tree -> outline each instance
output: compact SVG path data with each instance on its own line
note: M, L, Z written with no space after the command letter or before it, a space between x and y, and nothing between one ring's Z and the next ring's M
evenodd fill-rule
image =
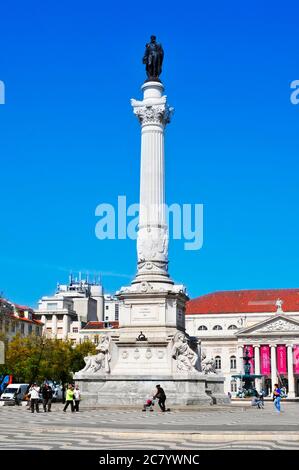
M95 345L88 341L73 347L71 341L54 339L32 335L25 337L21 337L18 333L8 344L6 350L6 362L4 366L0 366L0 372L8 374L12 374L17 382L31 383L34 381L41 382L46 379L62 382L63 383L71 381L73 373L84 367L84 357L89 353L95 353Z

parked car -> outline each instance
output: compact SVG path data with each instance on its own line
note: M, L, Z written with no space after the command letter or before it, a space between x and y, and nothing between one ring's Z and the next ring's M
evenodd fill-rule
M1 402L5 405L11 405L20 404L28 390L29 386L29 384L12 383L7 386L1 396L0 401Z

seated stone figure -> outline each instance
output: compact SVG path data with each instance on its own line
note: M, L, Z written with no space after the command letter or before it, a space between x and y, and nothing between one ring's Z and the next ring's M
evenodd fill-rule
M212 358L209 359L207 358L205 353L203 353L201 357L201 362L202 372L205 374L209 374L216 373L216 364L214 359Z
M172 356L177 362L177 369L183 371L191 371L196 369L196 364L198 359L198 355L190 347L188 343L187 338L183 333L179 333L174 337L173 344L172 352Z
M100 344L95 349L99 351L95 356L90 354L84 358L86 366L79 372L87 372L92 374L98 372L98 371L110 373L110 367L109 363L111 359L111 356L109 350L110 342L110 338L107 334L101 338Z

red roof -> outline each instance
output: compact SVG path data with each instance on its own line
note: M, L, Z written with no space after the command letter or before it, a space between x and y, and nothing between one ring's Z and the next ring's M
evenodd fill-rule
M82 328L85 329L103 329L108 328L117 329L119 325L119 322L117 321L108 321L104 322L89 322ZM105 325L109 325L110 326L105 326Z
M282 308L283 312L299 311L299 289L266 289L264 290L250 290L230 291L216 292L201 296L187 302L186 310L186 314L200 314L235 313L242 313L277 312L276 300L280 299L283 301Z
M25 311L33 311L33 309L31 307L18 305L19 304L14 304L17 309Z

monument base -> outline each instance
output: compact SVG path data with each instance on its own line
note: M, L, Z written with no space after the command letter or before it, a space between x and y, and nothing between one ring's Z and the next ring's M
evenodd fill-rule
M82 394L83 400L82 405L86 406L127 405L134 405L142 407L148 397L152 397L156 392L156 385L160 384L167 396L167 407L179 405L207 405L230 403L229 397L223 393L223 388L224 378L219 376L207 376L203 374L180 374L177 376L146 376L140 377L140 375L132 376L112 376L108 375L99 377L93 375L76 378L76 384L78 384Z

